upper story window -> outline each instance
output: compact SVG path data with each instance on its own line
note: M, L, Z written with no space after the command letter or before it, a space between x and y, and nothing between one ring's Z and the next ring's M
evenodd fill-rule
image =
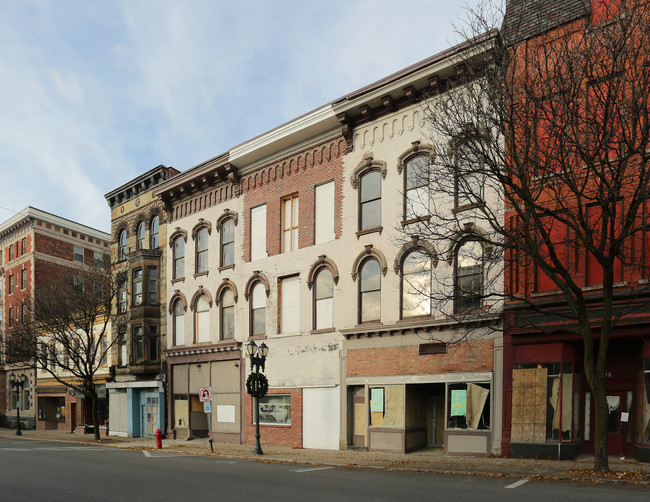
M300 331L300 279L298 275L289 277L281 278L278 285L279 321L279 333L296 333Z
M83 263L84 261L84 248L80 246L76 245L74 245L74 261L77 262Z
M484 182L482 169L476 154L476 149L480 145L476 142L471 143L462 143L457 146L456 153L455 192L455 203L456 207L461 207L479 203L483 201L483 188Z
M22 252L23 255L27 253L27 239L25 238L23 238L21 242Z
M459 312L478 309L481 305L483 294L483 248L480 242L473 240L468 240L463 242L457 247L455 255L455 311Z
M118 334L118 366L123 367L128 365L127 354L126 331L119 331Z
M21 289L24 290L27 288L27 270L25 269L24 268L21 272Z
M199 229L196 235L196 259L195 257L196 268L195 273L202 273L208 271L208 261L209 243L208 245L209 233L206 227Z
M146 248L145 239L145 226L144 222L142 222L138 225L137 230L137 250L141 250Z
M127 309L127 282L126 278L124 278L119 280L118 285L117 300L118 298L118 314L122 314L126 313Z
M150 245L151 249L157 249L159 246L159 217L155 216L151 221L150 230Z
M414 250L407 254L402 263L402 272L401 276L402 284L402 309L401 314L403 318L422 316L427 316L431 314L431 273L432 269L430 257L418 250Z
M185 322L184 317L186 308L184 302L180 298L175 301L173 305L172 313L173 321L173 333L174 337L173 344L177 346L185 344Z
M221 294L220 303L220 331L222 340L234 339L234 295L233 290L229 288L225 288Z
M144 360L143 339L143 327L140 325L132 327L132 363L140 363Z
M9 261L13 260L14 258L14 248L13 244L9 246Z
M233 218L229 218L221 223L220 235L221 243L221 254L220 261L221 259L220 267L226 267L234 264L235 238L235 223Z
M380 321L381 317L381 285L380 266L378 261L374 259L368 259L360 265L359 298L359 323Z
M286 252L298 249L298 233L299 199L297 194L286 197L282 199L282 252Z
M266 242L267 233L266 230L266 218L267 220L266 204L251 209L250 214L250 232L251 236L250 241L250 260L252 261L267 257Z
M430 167L429 156L425 154L413 157L406 161L404 167L404 219L409 220L430 215L429 200L429 181Z
M253 286L250 298L250 323L251 327L250 334L252 336L262 335L266 334L266 293L265 288L262 282L258 282Z
M371 170L361 175L359 183L360 187L359 194L359 230L366 230L376 228L381 226L381 174L379 170Z
M204 293L197 298L195 305L195 343L205 343L210 341L210 327L209 319L210 303L208 298Z
M14 285L15 287L14 280L14 276L15 275L11 274L9 276L9 284L8 288L9 288L8 294L11 295L14 293Z
M93 262L95 267L103 267L104 263L104 257L102 253L97 251L94 251L93 258Z
M126 259L127 247L127 235L126 230L122 230L119 235L118 244L118 261L122 261Z
M185 241L183 236L178 236L173 243L173 279L176 279L184 277L184 267L185 245Z
M142 268L137 269L133 270L132 291L132 300L134 307L142 304L143 297L142 284Z
M315 227L314 234L314 243L317 244L330 241L335 239L335 226L334 222L335 206L335 189L334 182L332 181L315 187L315 208L314 223Z
M158 303L158 267L148 267L148 287L147 291L148 295L148 301L149 305Z
M1 299L4 295L4 277L2 276L0 276L0 297Z
M332 273L328 268L324 267L317 272L315 277L313 290L314 300L314 313L313 328L316 330L331 328L333 327L333 278Z

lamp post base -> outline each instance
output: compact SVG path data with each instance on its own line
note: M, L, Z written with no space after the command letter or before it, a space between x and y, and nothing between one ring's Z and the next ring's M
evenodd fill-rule
M22 435L21 429L19 428L17 428L15 434L15 435L19 436Z

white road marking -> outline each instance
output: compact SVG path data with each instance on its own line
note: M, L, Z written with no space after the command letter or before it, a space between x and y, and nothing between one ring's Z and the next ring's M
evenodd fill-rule
M24 448L0 448L0 450L9 451L55 451L78 450L99 450L101 447L83 446L77 447L46 447Z
M528 479L523 479L504 487L507 489L513 489L518 487L528 482L530 480Z
M333 469L333 467L317 467L313 468L309 468L303 469L291 470L291 472L298 472L296 473L309 472L313 471L324 470Z
M144 450L142 450L142 452L146 457L151 458L174 458L188 456L188 455L181 454L165 453L152 453L148 451Z

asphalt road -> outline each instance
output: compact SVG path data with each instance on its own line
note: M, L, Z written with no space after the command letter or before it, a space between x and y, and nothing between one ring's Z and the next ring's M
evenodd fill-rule
M649 501L650 493L647 487L639 487L566 483L440 475L380 470L354 470L299 464L289 464L132 450L73 444L4 439L0 439L0 502L99 501L211 501L218 500L241 501L334 501L338 502L391 500L408 501L506 501L510 500L543 501Z

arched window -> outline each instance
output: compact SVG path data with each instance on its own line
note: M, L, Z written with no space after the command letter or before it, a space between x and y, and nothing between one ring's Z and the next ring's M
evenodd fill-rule
M118 244L118 261L122 261L126 259L127 245L127 235L126 230L122 230L119 235Z
M266 332L266 293L265 288L262 282L258 282L253 286L250 298L250 336L264 335Z
M359 231L375 228L381 226L381 174L379 170L372 170L367 172L360 177L359 204Z
M184 314L185 316L185 305L181 299L178 299L175 303L173 309L173 323L174 345L185 345Z
M404 171L404 219L407 220L430 215L429 202L429 158L427 154L415 156L405 162Z
M221 294L220 303L220 331L222 340L234 339L234 294L231 288L225 288Z
M334 285L332 273L329 268L323 267L318 271L314 281L314 286L313 290L314 298L314 330L333 328L333 285Z
M420 316L427 316L431 314L431 271L432 269L430 257L418 250L414 250L407 254L402 263L401 285L402 297L402 318L406 318Z
M137 250L141 250L146 248L145 241L145 226L144 222L142 222L138 225L137 232Z
M210 334L209 317L210 303L206 295L204 294L198 297L195 304L195 343L205 343L210 341Z
M359 297L359 323L380 321L381 315L381 281L380 274L381 274L379 262L374 259L368 259L360 266Z
M455 264L455 310L458 312L477 309L481 307L483 292L483 249L480 243L474 240L468 240L461 243L456 249Z
M234 264L235 238L235 223L233 218L229 218L221 223L220 236L221 241L220 266L225 267L230 266Z
M183 236L179 236L174 240L173 247L173 279L176 279L184 277L184 247L185 241Z
M159 246L159 217L155 216L151 221L150 230L150 249L157 249Z
M199 230L196 235L196 256L195 260L196 266L196 273L200 273L208 271L208 243L209 233L208 228L204 227Z

